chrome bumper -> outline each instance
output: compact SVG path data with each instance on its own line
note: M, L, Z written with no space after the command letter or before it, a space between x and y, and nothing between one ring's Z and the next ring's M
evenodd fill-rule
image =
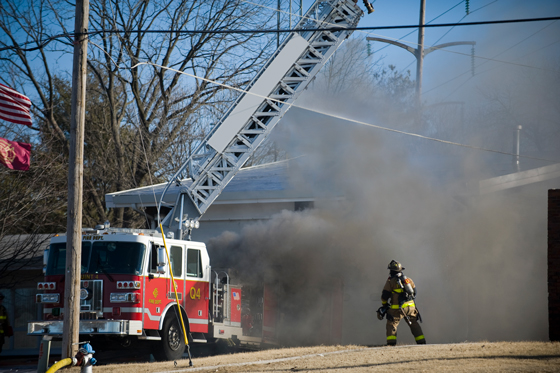
M79 333L84 334L103 335L107 334L112 335L142 335L142 320L80 320L79 325ZM63 335L63 321L59 320L55 321L37 321L28 323L28 335L34 335L38 336L49 335Z

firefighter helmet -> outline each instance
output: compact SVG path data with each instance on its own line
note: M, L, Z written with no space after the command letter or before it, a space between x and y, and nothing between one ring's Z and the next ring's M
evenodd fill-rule
M389 263L388 268L389 270L399 272L405 269L402 265L402 264L394 260L393 260Z

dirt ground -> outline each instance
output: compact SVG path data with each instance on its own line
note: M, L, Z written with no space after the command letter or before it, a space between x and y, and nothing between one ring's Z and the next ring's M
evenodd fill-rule
M193 367L189 367L187 359L175 362L114 364L95 366L94 371L98 373L120 372L124 373L179 372L319 372L327 371L332 372L378 372L392 370L398 371L431 372L435 371L470 372L560 372L560 342L511 342L489 343L473 343L445 344L420 346L406 345L391 347L338 346L325 346L266 350L254 352L247 352L193 359ZM77 367L66 371L78 372Z

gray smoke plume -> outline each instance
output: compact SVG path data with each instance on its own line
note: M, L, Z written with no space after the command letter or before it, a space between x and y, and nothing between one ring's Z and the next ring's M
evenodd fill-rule
M329 343L324 337L329 325L321 325L330 294L328 289L341 280L343 284L343 343L385 344L385 321L377 321L375 310L381 305L380 295L388 274L387 264L393 259L401 262L418 288L417 304L424 320L422 326L428 343L436 343L484 340L547 340L546 251L546 190L550 185L529 186L518 190L480 196L465 187L494 174L495 159L482 152L386 132L302 109L292 108L276 134L276 140L294 156L304 155L290 164L290 181L294 188L313 188L317 197L314 209L296 212L285 211L268 221L246 226L240 235L227 232L207 243L215 265L237 268L245 281L259 281L264 277L275 284L285 323L283 343L295 345ZM298 104L306 107L392 128L404 128L402 112L388 104L371 103L371 95L349 90L334 97L324 94L319 82ZM483 144L487 140L484 133L476 130L476 117L460 118L454 113L444 119L450 134L468 121L473 129L471 136L462 138L464 143ZM399 327L398 342L415 343L405 322ZM511 162L510 157L503 156L498 163Z

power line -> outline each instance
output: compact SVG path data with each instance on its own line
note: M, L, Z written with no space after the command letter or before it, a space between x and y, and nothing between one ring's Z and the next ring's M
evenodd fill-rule
M547 17L523 19L500 20L457 23L428 24L420 25L405 25L385 26L345 27L315 28L287 29L242 30L131 30L127 31L121 30L102 30L85 33L88 35L93 35L104 32L107 33L168 33L191 34L227 34L238 33L242 34L249 33L280 33L303 32L327 31L334 32L343 30L348 31L358 31L377 30L394 29L417 28L428 28L445 27L468 26L496 24L521 23L549 21L560 20L560 15L553 17Z
M491 61L498 62L524 67L528 67L547 71L545 69L517 63L499 60L495 58L510 50L539 33L553 24L554 23L550 23L508 48L497 54L491 58L486 58L478 56L474 57L485 60L485 61L476 66L478 68ZM467 74L469 72L465 72L425 92L426 93L430 92L442 86ZM460 88L470 80L472 79L472 76L465 81L461 84L451 93L445 98L449 98L453 94ZM528 55L537 52L533 51L519 57L515 59L518 60ZM487 72L493 69L493 68L487 70L482 72L483 73ZM459 52L451 52L458 54L464 54ZM558 40L552 43L553 44L559 41Z
M466 0L463 0L458 3L444 12L439 15L426 23L427 24L429 24L444 15L458 6L464 2ZM397 41L401 41L406 37L410 35L416 31L417 30L413 30L398 39L395 40ZM379 49L375 51L373 51L373 53L377 53L384 49L389 47L390 45L391 44L386 44L386 45ZM417 43L411 42L406 42L411 44L415 44Z
M381 126L345 117L341 115L333 114L310 108L298 105L294 103L288 103L266 96L247 91L243 89L231 86L230 85L182 71L168 67L149 62L141 62L131 67L131 69L138 67L140 65L150 65L172 71L211 83L229 89L234 90L241 93L248 94L282 104L287 105L308 111L338 119L378 129L386 131L423 139L440 143L451 145L498 154L514 156L522 158L543 161L553 163L560 163L560 160L554 160L517 154L465 144L450 141L431 137L409 132Z
M457 87L442 100L442 103L458 91L462 87L472 79L472 75L462 83ZM430 92L444 85L469 73L469 70L463 73L425 92L426 93ZM560 42L560 39L552 42L547 45L540 48L524 55L516 59L522 58L528 55L534 54L539 51L546 48L550 47L550 46ZM476 74L479 75L484 74L495 69L497 67L493 67ZM477 66L477 68L481 66L485 63L490 61L486 61ZM491 60L500 62L502 61L496 60ZM541 69L545 71L549 71L550 70ZM521 66L526 66L524 65L518 65Z
M431 28L446 27L469 26L497 24L503 24L550 21L560 20L560 15L553 17L547 17L523 19L498 20L458 23L427 24L419 25L372 26L343 28L345 27L315 28L285 29L242 30L175 30L171 29L165 30L99 30L83 33L66 33L47 38L46 40L38 42L38 46L31 48L21 48L17 46L11 46L0 48L0 51L12 49L20 51L33 51L44 47L52 41L61 38L73 38L77 36L85 35L94 36L101 33L110 34L148 34L152 33L195 34L255 34L278 33L307 32L327 31L331 32L335 32L343 30L348 31L361 31L414 28Z
M460 19L457 23L459 23L465 18L469 15L492 4L498 1L499 0L494 0L494 1L478 8L467 14ZM443 35L437 40L433 43L434 45L436 44L448 34L455 26L450 29Z

